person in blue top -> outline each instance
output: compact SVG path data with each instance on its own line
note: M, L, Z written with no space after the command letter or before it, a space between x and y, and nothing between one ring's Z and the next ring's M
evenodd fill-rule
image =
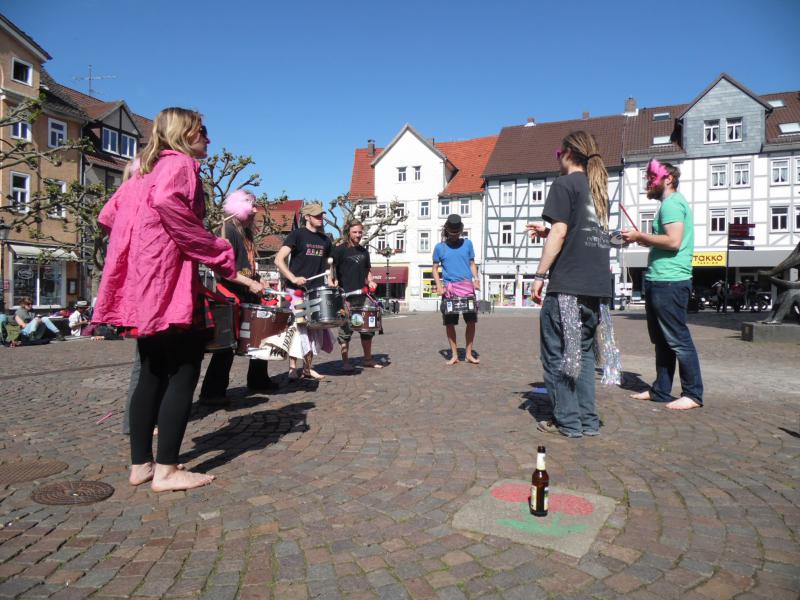
M436 294L461 297L473 295L480 287L473 245L469 239L462 239L463 225L460 216L455 214L448 217L442 232L443 241L437 244L434 249L432 261L433 265L432 271L436 287ZM477 321L477 312L462 313L466 324L466 361L473 364L479 364L479 359L472 353ZM447 337L451 350L451 357L447 364L452 365L459 361L455 326L459 319L458 314L443 314L443 323L446 327ZM439 270L440 264L442 272L440 277Z

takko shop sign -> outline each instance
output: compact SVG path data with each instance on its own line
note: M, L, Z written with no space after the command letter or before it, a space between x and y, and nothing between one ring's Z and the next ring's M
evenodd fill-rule
M712 251L710 252L694 252L692 259L692 267L726 267L726 251Z

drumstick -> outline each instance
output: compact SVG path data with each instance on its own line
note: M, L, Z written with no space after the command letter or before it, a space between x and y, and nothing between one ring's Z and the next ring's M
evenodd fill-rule
M620 202L620 207L623 212L635 230L639 231L639 229L632 219L627 211L624 206Z
M326 276L329 273L326 271L311 277L307 278L306 277L306 282L322 277Z

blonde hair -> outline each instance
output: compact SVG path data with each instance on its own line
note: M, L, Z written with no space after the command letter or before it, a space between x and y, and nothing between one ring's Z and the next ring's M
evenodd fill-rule
M154 121L150 139L141 154L141 164L139 172L145 174L151 172L160 155L163 150L170 149L192 157L192 152L189 146L189 141L191 137L199 132L202 125L202 117L198 112L178 107L168 107L159 112Z
M573 162L581 166L586 170L590 191L598 219L605 230L608 230L609 203L608 192L608 176L606 168L600 154L598 145L594 136L584 131L575 131L566 136L562 141L562 149L571 151Z

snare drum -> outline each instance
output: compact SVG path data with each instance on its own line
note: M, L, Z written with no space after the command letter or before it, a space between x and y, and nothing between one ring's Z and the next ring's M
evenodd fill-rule
M304 309L304 314L308 329L327 329L343 326L347 320L348 315L340 287L322 286L306 292L303 303L299 307Z
M444 315L448 315L468 313L477 313L477 301L475 296L467 296L463 297L451 296L449 297L443 297L441 301L440 310Z
M363 333L371 333L378 332L381 328L381 309L372 302L366 303L359 306L359 302L352 302L349 308L350 316L350 326L353 331Z
M234 304L230 302L226 302L210 301L210 310L214 323L214 327L213 338L206 343L205 351L212 352L235 349L237 345L234 329Z
M246 355L251 350L259 349L263 340L271 336L280 334L288 328L291 310L275 306L266 306L258 304L241 303L240 308L241 320L237 350L238 355Z

